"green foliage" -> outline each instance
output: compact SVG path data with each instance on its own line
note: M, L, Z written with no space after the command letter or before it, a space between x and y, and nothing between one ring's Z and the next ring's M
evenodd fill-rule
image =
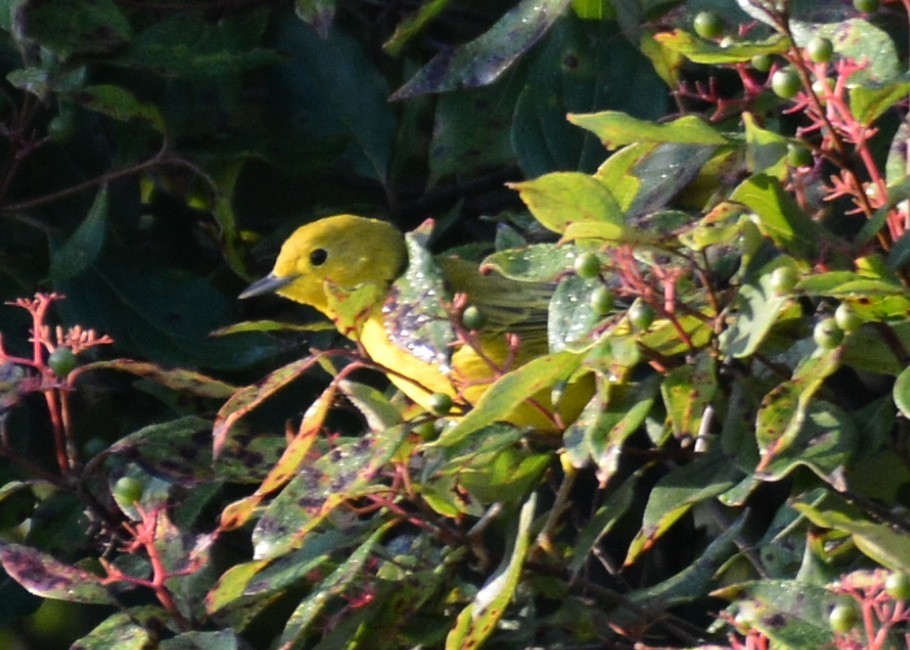
M910 417L910 251L905 7L858 2L625 3L591 0L389 3L298 0L294 3L165 4L25 0L0 11L0 156L0 426L0 643L143 648L660 647L898 647L908 632L910 553L910 463L906 418ZM477 400L436 393L430 413L412 404L386 380L401 369L380 367L338 334L359 322L375 288L330 289L336 323L279 301L237 302L238 292L267 269L280 243L296 226L335 212L384 216L406 230L410 264L393 286L385 311L391 341L448 372L454 355L477 344L488 322L513 319L516 332L502 339L503 360L486 359L493 383ZM436 255L445 251L527 286L528 303L499 306L449 292ZM81 608L70 630L42 630L44 602ZM521 429L503 421L522 402L549 426Z

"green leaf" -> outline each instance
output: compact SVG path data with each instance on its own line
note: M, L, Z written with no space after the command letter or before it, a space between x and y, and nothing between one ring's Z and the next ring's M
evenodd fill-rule
M169 639L162 640L159 645L160 650L242 650L247 647L247 642L232 630L221 630L219 631L195 631L185 632Z
M421 33L427 25L433 21L448 5L451 0L430 0L425 3L414 13L403 19L396 25L394 33L383 45L383 49L393 57L397 57L408 42Z
M605 223L621 227L624 225L625 217L608 187L600 181L588 175L574 172L555 172L530 181L509 184L509 188L516 189L536 219L549 230L561 233L572 223L580 221Z
M352 538L351 530L328 530L324 532L314 532L305 539L301 547L277 558L252 561L234 565L222 575L206 597L206 611L210 614L222 616L242 615L251 602L262 599L269 603L272 595L282 593L298 585L314 571L330 562L333 555L346 552L353 545L359 543L359 538Z
M863 298L863 302L875 301L876 298L892 296L907 296L907 291L901 284L893 280L850 271L831 271L826 273L820 273L809 276L798 283L796 290L810 295L825 296L843 299L851 297Z
M489 30L472 41L447 52L438 54L404 85L391 95L391 100L401 100L424 94L441 92L458 88L474 88L490 84L494 81L545 34L568 5L569 0L524 0L510 10Z
M44 2L25 4L28 36L65 60L77 54L95 54L108 53L128 42L131 35L129 22L113 0L48 0Z
M436 101L432 140L429 148L430 185L436 185L441 179L459 176L479 174L495 167L514 164L514 156L507 126L511 122L518 95L524 87L524 78L515 74L506 74L498 83L469 91L443 94Z
M336 8L336 0L295 0L295 11L300 19L314 27L322 38L327 38L334 19Z
M863 327L846 338L843 347L843 363L853 368L879 374L898 376L906 367L903 350L910 349L910 323L900 322L888 325L886 330L879 327ZM894 315L906 313L907 308L903 303Z
M872 124L888 110L893 106L904 99L910 91L910 78L905 74L900 77L877 83L869 83L852 88L849 95L851 111L860 123L868 125Z
M736 300L737 317L720 338L721 348L724 353L734 358L746 358L755 353L777 321L779 313L790 299L788 295L777 292L772 281L774 269L786 266L796 269L794 260L786 258L780 258L762 268L755 284L744 284L740 287Z
M636 218L651 214L663 209L701 174L705 165L714 158L718 150L715 146L669 142L663 142L649 148L636 161L628 173L639 181L636 185L640 188L627 210L628 218ZM596 177L603 177L604 169L599 169ZM613 189L613 184L607 183ZM622 181L627 182L628 177Z
M764 469L768 480L780 480L799 466L807 467L824 480L839 490L845 490L844 472L846 464L850 462L857 447L860 437L853 420L845 411L833 404L816 399L808 404L800 429L792 444L775 455L773 459Z
M786 179L787 169L786 159L788 140L776 131L761 128L752 113L743 113L743 121L745 126L746 148L746 161L750 170L754 173L761 173L777 178L782 181Z
M103 187L96 195L90 210L83 221L70 237L65 244L59 247L51 260L50 274L59 280L68 280L90 269L100 257L106 241L108 227L107 227L110 199L107 189Z
M581 358L572 352L561 352L537 357L526 364L504 375L491 385L471 410L452 427L445 430L433 444L444 447L450 447L459 443L481 428L507 417L516 407L539 392L568 379L580 366Z
M766 175L756 175L746 180L735 189L729 200L742 203L750 209L754 215L753 220L763 235L767 236L786 253L808 259L814 259L818 254L819 245L829 239L820 226L805 213L777 179Z
M356 173L385 183L388 175L396 129L396 121L388 101L388 85L361 43L339 29L333 29L327 39L320 38L314 30L297 21L282 21L277 30L275 47L290 54L283 65L270 68L266 79L269 90L282 99L269 115L274 131L283 137L275 140L269 155L284 165L293 163L311 170L319 142L324 147L341 145L343 149L337 165L347 173Z
M717 451L699 456L693 463L675 468L659 480L650 493L643 517L641 529L629 546L624 565L631 565L663 535L677 521L695 505L718 496L734 485L741 476L741 471L723 455Z
M78 640L73 646L86 650L144 650L157 641L157 633L153 631L157 623L167 617L166 611L160 607L147 605L135 607L113 614L99 624L87 635Z
M717 567L730 557L744 528L747 516L744 512L737 519L727 526L689 566L658 584L637 589L625 595L629 602L648 611L660 610L693 602L701 597L705 590L716 581ZM624 612L620 611L618 616L623 617Z
M693 115L685 116L669 122L660 124L636 118L621 112L613 111L606 111L592 114L571 114L567 116L571 122L594 133L609 150L633 143L651 142L702 145L728 145L728 139L702 119Z
M661 384L661 392L674 435L678 437L698 437L706 408L712 403L717 389L716 364L712 355L702 351L694 360L668 372Z
M764 468L780 454L792 446L799 438L807 417L810 402L825 380L840 366L840 353L839 348L818 353L804 360L795 370L792 378L778 385L763 398L756 419L756 438L763 458L759 468Z
M362 574L364 566L372 555L375 548L392 523L379 528L329 575L319 582L315 589L298 605L289 618L276 644L281 647L301 647L310 626L332 598L343 593Z
M557 280L571 268L578 253L577 247L544 243L518 248L510 248L492 254L485 258L480 268L482 273L497 272L507 278L527 282L553 282Z
M905 418L910 418L910 368L905 368L898 376L894 384L892 392L894 401L900 412Z
M153 105L139 101L132 93L120 87L112 85L96 85L85 87L73 94L73 98L87 108L124 122L135 119L139 119L149 123L157 131L163 134L166 130L164 119L158 109Z
M655 375L640 382L630 383L607 382L604 389L593 398L576 421L571 424L564 434L565 454L575 467L583 467L591 458L597 467L599 480L606 481L619 469L623 446L628 439L639 430L652 410L660 384L660 375Z
M741 41L733 40L729 44L725 41L719 43L699 38L687 32L678 29L670 32L655 33L654 38L660 45L684 56L691 61L702 64L717 65L749 61L753 56L763 54L771 55L785 52L788 47L788 40L781 34L775 34L762 41Z
M828 622L828 614L836 603L845 601L844 597L836 595L827 589L803 581L791 580L764 580L742 583L714 591L711 595L734 602L745 619L756 629L783 648L795 648L826 647L834 644L834 634Z
M566 120L566 114L590 110L592 106L622 111L641 118L657 120L665 114L667 101L666 86L640 51L622 37L614 21L584 21L569 14L560 19L534 53L527 73L522 75L522 91L511 118L511 144L526 178L532 178L555 171L566 170L593 172L603 160L603 148L593 135L577 128ZM607 183L615 192L624 187ZM614 87L622 87L626 92L610 92Z
M910 574L910 534L887 524L875 523L862 519L860 514L845 503L831 502L827 509L805 503L797 503L793 506L815 525L825 528L831 528L849 533L857 548L875 562L894 571Z
M797 21L792 24L797 41L803 45L814 36L822 36L831 39L836 54L842 57L864 62L864 66L850 77L850 84L860 86L871 83L878 84L897 80L903 71L895 42L887 31L862 18L852 18L822 25ZM867 102L870 98L864 95L862 101L867 111L871 106ZM872 99L873 106L878 100ZM851 89L851 109L853 106ZM869 114L874 114L876 108Z
M531 541L531 526L534 520L534 513L536 505L536 495L532 494L521 508L511 555L503 560L503 565L477 593L473 601L462 610L446 639L446 650L455 650L471 647L479 647L495 630L514 594L520 580Z
M569 275L560 282L550 302L547 329L550 352L558 352L569 350L580 352L595 344L594 332L603 319L603 315L597 312L591 304L591 293L603 284L599 278L586 279L576 275Z

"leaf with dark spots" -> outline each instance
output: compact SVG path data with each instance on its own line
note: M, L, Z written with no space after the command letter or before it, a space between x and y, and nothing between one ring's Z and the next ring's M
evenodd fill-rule
M115 601L103 584L101 578L82 569L61 563L54 558L30 547L8 543L0 543L0 563L8 574L31 593L46 598L84 603L112 605Z
M756 438L763 457L757 469L763 472L777 455L789 449L798 437L806 419L807 410L811 401L824 382L840 365L840 347L814 355L807 359L795 370L792 378L780 384L764 396L756 418Z
M450 369L452 346L456 339L447 307L450 298L442 271L426 248L433 222L427 222L416 230L405 235L409 261L406 270L393 284L382 310L387 332L391 341L417 358L440 367L446 372Z
M391 99L398 100L429 93L436 93L459 88L474 88L487 85L494 81L545 34L569 4L568 0L524 0L509 11L489 30L474 40L455 49L438 54L409 81L392 95Z
M847 601L848 597L838 595L824 588L803 580L767 580L747 582L717 590L711 595L737 602L738 610L748 612L751 625L781 647L818 648L834 646L834 634L828 622L828 615L833 606Z
M271 373L262 381L257 384L245 387L234 393L231 397L220 409L216 418L212 433L213 439L213 454L216 459L225 445L232 428L235 423L258 406L267 399L308 371L319 361L319 355L313 355L293 362Z
M229 397L237 391L237 387L194 371L177 368L173 369L164 368L153 363L135 361L127 359L116 359L114 360L94 362L77 368L70 376L71 383L84 372L107 369L122 371L157 383L177 391L201 397L216 399L224 399Z

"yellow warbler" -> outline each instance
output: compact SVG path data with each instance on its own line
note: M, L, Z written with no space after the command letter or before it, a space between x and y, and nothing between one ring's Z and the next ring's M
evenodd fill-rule
M351 215L336 215L300 227L284 243L271 273L242 292L241 298L273 292L294 301L315 307L331 319L342 334L359 342L371 359L389 371L388 378L416 403L433 411L434 394L447 394L461 406L475 403L502 374L546 352L546 306L553 287L516 282L501 276L480 274L476 265L450 255L431 259L452 295L465 295L469 304L483 315L484 326L478 334L459 327L461 334L448 346L455 349L439 351L411 337L430 320L449 322L456 312L451 302L429 289L416 306L395 293L395 282L409 267L409 249L404 235L388 222ZM513 408L505 419L517 425L553 431L558 421L568 422L575 419L594 389L589 374L572 383L554 411L549 388ZM357 317L350 320L343 315L345 301L356 303ZM445 309L443 317L425 315L427 304ZM420 270L413 276L419 279L425 275Z

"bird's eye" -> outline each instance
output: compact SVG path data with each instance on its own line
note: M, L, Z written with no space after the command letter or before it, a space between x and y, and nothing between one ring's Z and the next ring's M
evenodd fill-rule
M326 250L321 248L313 250L310 254L310 261L313 266L321 266L327 260L328 254Z

